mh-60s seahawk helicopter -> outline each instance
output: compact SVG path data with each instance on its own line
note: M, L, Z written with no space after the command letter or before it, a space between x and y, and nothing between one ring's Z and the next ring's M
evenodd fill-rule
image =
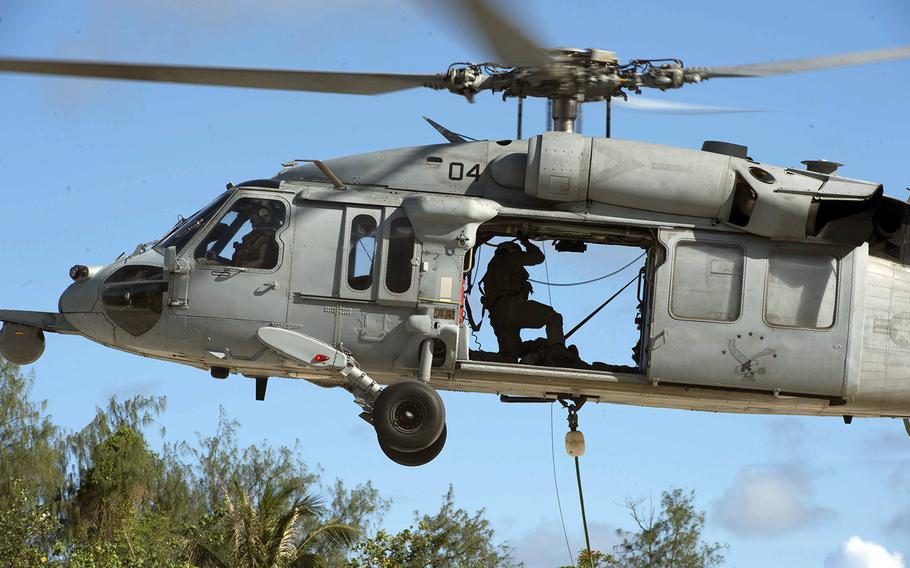
M0 354L21 365L35 361L44 350L44 332L78 334L110 347L205 369L221 379L233 372L256 378L256 398L264 399L268 377L294 377L349 390L375 428L382 451L401 465L419 465L434 459L446 442L445 410L435 388L494 393L526 400L565 398L709 411L910 418L910 223L906 203L884 196L881 184L838 177L835 162L809 162L804 170L755 162L743 146L707 141L701 151L573 133L579 103L606 101L648 88L665 90L714 78L771 75L910 57L909 47L814 59L727 67L685 67L680 60L635 60L622 64L612 52L590 49L544 49L480 0L466 1L497 54L499 64L455 64L437 75L335 73L0 59L0 71L310 91L374 94L419 87L448 90L469 98L482 91L501 92L505 97L549 99L554 129L526 139L469 142L441 128L449 144L389 150L316 162L289 163L276 177L235 185L159 239L106 266L73 266L73 283L60 298L59 313L1 310ZM477 248L497 236L557 241L564 250L582 250L589 243L643 248L647 259L639 277L640 331L635 367L579 365L569 368L526 358L516 362L471 352L465 310Z

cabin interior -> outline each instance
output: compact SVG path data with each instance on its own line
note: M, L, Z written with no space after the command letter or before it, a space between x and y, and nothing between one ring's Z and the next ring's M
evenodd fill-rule
M482 225L478 232L477 244L466 259L465 299L467 320L472 327L470 358L474 361L511 362L502 357L496 336L491 328L489 311L482 305L483 279L499 244L526 238L544 252L544 263L526 267L533 290L528 299L549 305L562 316L565 347L547 346L545 327L521 329L522 346L518 364L628 373L642 373L646 367L643 350L647 334L645 314L650 300L652 252L660 250L652 230L553 223L518 219L498 218Z

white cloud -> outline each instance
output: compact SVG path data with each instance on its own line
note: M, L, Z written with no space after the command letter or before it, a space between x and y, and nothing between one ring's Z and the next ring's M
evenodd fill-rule
M741 536L772 536L811 525L833 514L831 510L813 503L811 477L803 468L789 465L767 465L742 469L737 475L733 483L716 502L713 519L722 526Z
M565 537L557 519L547 524L542 525L523 535L509 540L508 544L512 549L512 555L515 560L523 561L525 568L551 568L555 566L568 565L570 557L566 548ZM620 541L615 534L615 528L605 523L589 522L589 532L592 549L608 552ZM573 553L576 557L571 559L573 564L580 550L584 548L583 540L577 537L581 527L567 527L569 531L569 538Z
M770 425L769 429L771 440L776 450L784 449L788 454L805 455L805 440L810 439L806 423L806 419L793 417L776 418Z
M841 544L838 550L827 557L824 564L824 568L905 568L905 563L902 555L898 552L889 552L881 545L868 541L863 540L857 536L853 536Z

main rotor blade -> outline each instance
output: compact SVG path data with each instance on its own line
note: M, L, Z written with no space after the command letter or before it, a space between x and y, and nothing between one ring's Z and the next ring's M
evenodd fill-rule
M766 112L761 109L742 108L718 106L701 105L681 102L665 101L635 96L625 100L618 98L613 98L612 103L618 107L636 111L669 114L679 114L683 115L696 114L720 114Z
M544 67L554 62L553 58L547 54L545 49L519 28L514 19L496 10L485 0L466 0L456 3L456 8L462 7L467 10L468 23L477 29L483 38L494 51L498 59L497 63L511 67Z
M0 58L0 71L49 75L158 82L300 91L371 95L422 87L438 89L445 88L441 76L425 75L327 72L238 68L205 67L75 61Z
M703 78L724 77L755 77L825 69L868 64L906 58L910 58L910 46L899 47L829 56L765 63L719 67L701 67L691 69Z

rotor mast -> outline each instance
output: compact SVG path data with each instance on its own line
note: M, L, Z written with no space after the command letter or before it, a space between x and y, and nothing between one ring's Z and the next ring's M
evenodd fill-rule
M575 132L575 124L578 113L578 100L572 97L550 98L551 103L552 123L554 131L567 132L571 133Z

